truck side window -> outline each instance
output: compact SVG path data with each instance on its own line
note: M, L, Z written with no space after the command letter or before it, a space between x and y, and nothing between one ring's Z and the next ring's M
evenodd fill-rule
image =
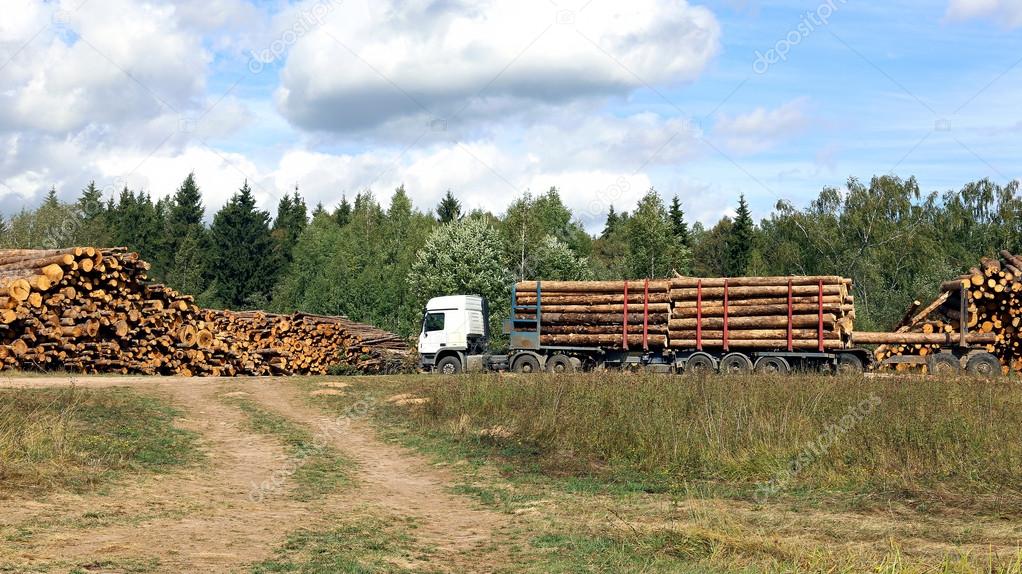
M424 325L424 332L444 331L445 326L445 315L442 313L428 313L425 318Z

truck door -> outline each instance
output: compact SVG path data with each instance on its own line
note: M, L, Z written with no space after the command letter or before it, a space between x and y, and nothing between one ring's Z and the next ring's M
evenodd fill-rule
M444 312L428 312L425 316L423 323L423 331L420 337L420 341L419 352L424 355L434 355L444 348L447 344L448 340L446 328L446 317Z

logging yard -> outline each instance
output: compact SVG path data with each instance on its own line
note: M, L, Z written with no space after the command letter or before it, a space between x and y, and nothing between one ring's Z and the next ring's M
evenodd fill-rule
M148 263L126 249L82 247L47 251L0 250L0 572L398 572L741 572L1022 573L1022 398L1016 376L1021 368L1022 260L1007 251L942 284L935 300L914 302L888 333L857 332L852 281L842 277L669 278L637 281L519 282L511 289L507 355L487 355L488 307L427 306L418 353L400 336L340 316L203 309L190 297L148 280ZM451 313L480 313L478 338ZM444 345L425 352L431 332L444 334Z

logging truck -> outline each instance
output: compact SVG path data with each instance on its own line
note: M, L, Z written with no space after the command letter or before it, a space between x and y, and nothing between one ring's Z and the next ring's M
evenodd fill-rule
M853 331L854 308L849 279L837 277L680 278L665 280L615 281L525 281L514 284L509 315L503 326L509 345L507 353L491 353L490 313L486 299L475 294L435 297L426 304L418 348L423 370L445 374L491 371L562 373L611 369L674 373L719 373L728 374L810 372L852 374L904 365L925 366L928 373L968 373L989 376L1001 373L1002 364L992 352L994 334L970 332L967 319L970 292L961 288L961 319L957 332L917 333L901 327L887 333ZM897 355L878 361L873 350L860 346L898 344L938 349L933 353ZM932 307L909 315L900 325L916 324L942 303L936 301Z

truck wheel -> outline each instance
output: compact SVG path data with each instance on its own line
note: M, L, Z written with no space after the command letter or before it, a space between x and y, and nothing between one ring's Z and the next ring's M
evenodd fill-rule
M528 374L540 371L540 365L538 359L534 356L529 354L525 354L518 357L514 362L512 368L513 372L519 373Z
M959 374L961 370L961 365L960 360L951 353L943 352L931 356L927 361L928 373L934 375L948 375Z
M976 354L969 358L966 365L966 372L972 375L987 377L997 376L1002 373L1000 361L994 355L984 352Z
M750 358L741 353L731 353L721 359L719 369L722 374L729 375L746 375L752 373L753 369L753 364Z
M704 354L695 354L688 359L684 368L684 373L698 376L703 375L709 375L715 373L716 370L712 359L708 356Z
M462 365L457 356L447 356L440 360L435 367L435 371L441 374L448 375L458 374L462 372Z
M789 363L783 357L763 357L758 359L755 365L755 372L758 374L775 374L786 375L791 371Z
M548 358L546 366L546 370L551 373L571 373L576 371L575 366L570 357L562 354L558 354Z
M839 354L837 361L837 375L855 375L864 373L864 366L862 361L857 355L845 353L847 354Z

